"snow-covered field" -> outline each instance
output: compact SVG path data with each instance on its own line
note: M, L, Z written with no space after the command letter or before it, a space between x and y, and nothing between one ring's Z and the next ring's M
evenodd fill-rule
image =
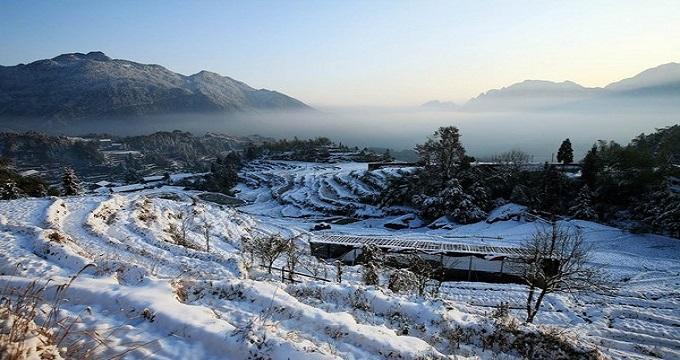
M460 282L446 283L438 299L391 293L388 289L363 286L359 280L360 267L345 267L342 284L335 282L334 265L325 266L306 256L300 267L318 269L327 282L298 277L299 283L282 283L278 274L268 275L261 267L246 268L247 256L240 251L241 239L265 234L300 235L303 248L314 220L350 206L361 220L347 225L333 225L330 232L429 238L438 240L515 246L537 229L537 222L509 220L432 230L424 227L393 231L382 226L397 216L386 211L361 203L361 198L374 194L386 174L396 169L383 169L363 177L364 164L318 164L283 162L258 162L243 170L246 181L238 187L240 198L250 203L238 210L199 200L194 193L171 187L114 195L90 195L61 198L24 199L0 202L0 287L25 285L35 280L61 284L92 262L66 291L61 316L80 316L75 328L99 331L104 343L102 357L124 353L128 358L193 359L330 358L343 359L518 358L518 353L489 351L479 339L481 330L489 329L490 315L500 302L510 302L511 313L522 319L525 290L521 285ZM567 338L577 337L584 346L594 345L610 358L680 358L680 241L660 236L632 234L592 222L572 221L563 224L580 228L588 242L595 247L593 261L620 283L617 295L593 295L576 298L550 294L537 320L538 326L552 325L564 330ZM194 221L188 229L188 246L176 245L167 229L181 226L180 214L192 213ZM211 252L205 249L203 222L210 223ZM471 336L456 336L457 329L478 331ZM536 327L522 326L528 332Z

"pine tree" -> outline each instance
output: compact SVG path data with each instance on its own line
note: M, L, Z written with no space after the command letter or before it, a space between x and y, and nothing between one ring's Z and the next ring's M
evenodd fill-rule
M554 167L545 162L543 171L541 175L541 187L538 194L537 207L543 211L558 214L562 208L561 199L563 183L563 175Z
M671 236L676 238L680 238L680 195L674 194L669 197L669 200L663 210L658 219L659 225Z
M595 144L588 152L582 161L581 177L588 186L594 187L596 183L598 170L599 172L600 161L598 153L597 147Z
M666 186L656 191L650 193L643 197L639 206L634 209L643 224L647 226L649 230L668 234L674 237L680 238L680 194L674 193Z
M452 179L447 184L447 186L439 195L445 210L451 218L460 223L467 224L483 220L487 215L476 203L474 198L465 192L457 179Z
M564 164L568 164L573 163L573 152L570 140L567 137L562 143L558 151L557 157L557 161L562 163Z
M529 190L525 185L517 184L512 190L510 197L510 201L517 204L530 206L532 202L529 196Z
M77 195L80 191L80 184L79 180L76 175L74 170L71 168L65 168L64 173L62 177L62 192L64 196Z
M0 188L0 200L7 200L16 199L24 195L23 194L22 190L17 186L16 182L10 179L5 182Z
M589 188L586 183L581 189L578 195L575 200L573 206L569 210L570 215L574 218L584 220L592 220L596 219L596 213L592 207L592 196Z

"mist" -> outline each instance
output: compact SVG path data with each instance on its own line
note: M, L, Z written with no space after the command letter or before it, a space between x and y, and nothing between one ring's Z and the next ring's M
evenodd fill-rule
M39 129L49 134L78 135L93 133L106 133L114 135L136 135L162 131L181 130L199 134L210 132L238 135L258 135L276 138L309 138L323 136L346 145L364 147L383 147L398 150L413 148L416 144L421 143L440 126L454 125L460 129L463 143L470 154L481 158L512 149L520 149L533 155L535 161L549 161L564 138L570 138L578 160L597 139L612 140L625 144L641 133L678 123L678 117L676 112L642 113L605 113L509 112L503 113L424 110L420 108L373 108L328 108L310 112L274 112L211 114L182 114L140 117L133 119L84 119L66 122L52 121L45 124L45 120L2 122L3 130L24 131Z

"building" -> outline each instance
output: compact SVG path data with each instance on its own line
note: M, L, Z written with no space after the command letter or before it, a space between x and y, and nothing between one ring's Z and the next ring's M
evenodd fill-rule
M372 245L381 249L389 256L397 258L399 254L417 254L435 266L441 267L443 280L453 280L495 282L521 282L518 264L522 264L528 254L524 249L516 247L508 247L481 245L398 237L382 236L362 236L339 234L323 234L309 240L312 255L325 259L336 259L348 264L354 264L361 261L362 247Z

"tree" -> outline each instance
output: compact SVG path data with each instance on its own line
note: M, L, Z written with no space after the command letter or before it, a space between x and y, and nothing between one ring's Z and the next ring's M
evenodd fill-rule
M427 286L432 280L436 273L437 269L433 265L418 254L412 254L408 259L409 267L409 271L414 275L416 288L419 296L423 296L425 292Z
M517 204L530 206L533 202L529 195L530 189L523 185L519 184L514 186L511 193L510 197L510 201Z
M292 243L292 241L290 241L278 234L266 236L253 239L250 245L254 253L266 267L269 274L271 274L274 262L284 253L288 250Z
M594 145L588 152L582 161L581 177L585 183L591 187L591 188L595 186L597 178L597 175L600 169L600 160L598 154L598 149L596 145Z
M521 150L517 149L513 149L499 154L497 154L492 157L492 161L501 165L505 168L508 168L510 173L514 174L519 173L522 169L531 159L531 155Z
M592 207L592 196L589 188L587 184L581 188L575 200L573 205L569 208L569 212L571 216L577 219L586 220L593 220L597 217L596 213Z
M394 160L390 152L390 149L386 149L382 155L382 161L387 162Z
M421 210L420 214L422 218L429 220L433 220L444 215L449 216L457 222L463 224L473 223L481 220L485 218L487 214L476 204L475 198L464 191L459 180L454 178L448 181L445 187L433 196L417 194L413 197L412 202L418 206ZM483 195L480 190L479 197Z
M297 267L301 260L305 254L304 250L296 245L295 242L296 237L289 240L289 243L285 251L286 257L286 269L288 272L288 279L291 283L295 281L294 275Z
M611 285L605 273L589 265L589 258L592 248L585 244L582 234L577 231L568 231L553 222L550 228L537 231L523 246L527 253L519 270L522 278L528 287L528 293L526 305L527 315L526 322L531 323L540 309L542 302L547 294L558 292L573 294L580 292L589 292L611 290Z
M62 177L62 191L63 195L68 196L75 195L79 194L80 190L80 183L75 171L71 168L68 167L64 169L64 173Z
M538 194L538 207L540 210L552 213L560 213L562 208L562 191L564 183L564 175L552 165L545 163L544 168L540 176L540 186Z
M634 208L635 214L645 226L644 230L650 230L668 234L674 237L680 238L680 195L673 192L669 189L668 184L659 188L655 191L650 192L641 197L639 201L639 205Z
M23 196L23 191L19 188L14 180L8 179L0 188L0 200L9 200L16 199Z
M456 177L462 169L465 169L469 164L470 158L466 156L465 150L460 141L460 137L459 130L453 126L441 127L423 144L415 146L418 154L427 174L434 180L438 180L443 187L448 180Z
M143 177L140 175L138 171L133 168L128 168L125 175L124 179L126 183L139 183L143 181Z
M362 255L364 266L364 270L362 276L363 280L366 285L379 285L379 268L382 261L382 250L374 245L367 245L362 248Z
M200 218L200 226L205 240L206 246L206 252L210 252L210 232L213 226L208 219L204 213Z
M569 164L573 163L573 152L570 140L568 138L564 140L559 148L557 155L557 161L562 163L565 164Z
M172 240L178 245L186 247L193 247L189 241L189 230L193 227L195 214L193 210L189 207L187 207L174 216L179 222L179 225L173 222L169 224L166 230L169 234Z

